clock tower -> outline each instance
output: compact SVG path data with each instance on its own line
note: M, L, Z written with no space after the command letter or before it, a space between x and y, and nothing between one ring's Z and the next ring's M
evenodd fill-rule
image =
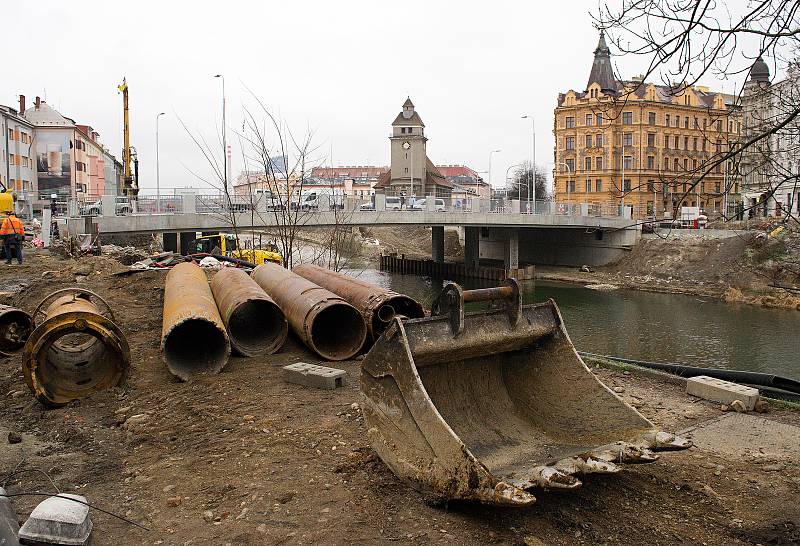
M418 200L426 195L425 183L427 179L427 154L426 145L427 139L424 134L424 124L409 97L403 105L402 110L392 123L392 135L390 136L391 160L390 184L397 194L402 190L407 198L415 195Z

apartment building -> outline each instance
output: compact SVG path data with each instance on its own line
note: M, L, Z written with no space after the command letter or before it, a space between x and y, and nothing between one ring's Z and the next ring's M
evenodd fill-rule
M20 210L24 210L29 207L35 194L36 181L35 156L33 152L34 126L22 116L18 110L7 106L0 105L0 183L4 189L14 190ZM24 111L24 96L19 107Z

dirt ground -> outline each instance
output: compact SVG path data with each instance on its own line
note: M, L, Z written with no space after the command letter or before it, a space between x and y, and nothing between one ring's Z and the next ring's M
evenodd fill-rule
M93 545L320 544L762 544L784 544L800 542L800 508L795 499L800 485L797 461L780 461L762 457L732 457L699 449L664 454L655 464L627 465L619 475L585 477L584 486L571 493L537 492L538 502L527 510L510 510L471 504L427 505L418 493L398 480L368 447L359 407L358 360L336 364L350 374L346 387L335 391L314 390L283 382L281 365L300 360L317 362L292 338L278 355L252 359L232 358L220 375L182 384L169 374L159 355L164 272L147 272L126 276L111 275L123 266L105 257L69 261L43 253L27 255L25 265L0 266L0 284L5 300L30 312L50 291L78 283L107 297L131 346L132 366L128 385L49 411L35 401L23 381L20 356L0 359L0 470L9 493L58 490L83 494L93 504L136 521L151 529L147 532L93 510ZM633 374L599 368L593 371L607 384L625 388L621 396L664 429L677 431L721 415L717 405L687 398L679 387ZM800 425L800 413L774 407L768 418ZM21 521L41 498L14 498ZM5 442L8 431L18 433L23 441L12 445Z

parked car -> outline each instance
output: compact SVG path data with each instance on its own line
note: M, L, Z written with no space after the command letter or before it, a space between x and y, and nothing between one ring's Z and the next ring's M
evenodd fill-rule
M437 197L434 202L434 210L437 212L445 212L446 208L444 200ZM418 200L412 208L412 210L427 210L426 199L424 198L419 200Z
M399 211L401 208L401 202L400 197L388 196L385 198L386 206L386 211Z
M299 208L304 211L315 210L323 210L344 209L344 193L340 190L331 190L324 187L319 189L305 190L290 204L293 210Z
M115 215L124 215L129 214L133 211L127 196L117 196L115 199ZM83 205L80 210L80 215L85 216L96 216L102 214L102 200L95 201L97 202Z
M370 202L366 203L363 203L358 206L358 210L361 211L374 211L375 209L374 204Z

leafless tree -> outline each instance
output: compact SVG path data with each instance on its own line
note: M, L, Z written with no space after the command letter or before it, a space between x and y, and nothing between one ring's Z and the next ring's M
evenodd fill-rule
M511 185L511 189L508 196L513 199L527 200L533 177L533 171L532 162L526 161L517 167L513 174ZM547 173L537 165L535 177L535 194L537 201L543 201L548 197L547 186Z

